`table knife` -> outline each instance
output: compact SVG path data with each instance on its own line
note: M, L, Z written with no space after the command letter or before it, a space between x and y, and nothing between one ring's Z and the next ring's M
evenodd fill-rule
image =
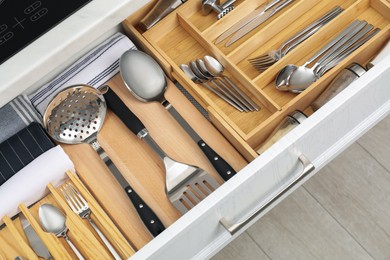
M18 215L24 232L25 233L30 245L36 254L40 257L46 259L53 259L53 258L48 250L31 225L24 215L22 213Z
M285 0L287 1L280 2L272 8L270 8L263 13L259 16L248 23L241 28L234 34L233 35L226 44L225 46L227 47L234 43L235 42L240 39L254 29L266 21L271 17L288 5L294 1L295 0Z
M215 44L218 44L234 33L236 32L255 19L261 16L268 10L283 0L275 0L259 7L254 11L242 19L223 33L216 39Z
M203 152L214 167L220 176L226 181L230 179L236 172L229 164L210 147L205 143L202 139L192 128L178 112L167 101L163 103L166 108L176 120L187 132L198 145ZM104 94L107 104L110 108L121 120L126 126L130 129L131 124L133 124L132 119L134 114L123 102L116 94L115 92L110 89Z

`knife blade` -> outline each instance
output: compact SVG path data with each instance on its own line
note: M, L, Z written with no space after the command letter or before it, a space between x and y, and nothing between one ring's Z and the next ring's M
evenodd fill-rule
M31 225L30 223L22 213L19 216L20 221L24 232L25 233L29 243L32 248L37 255L45 259L53 259L53 258L48 250Z
M254 10L254 11L242 19L223 33L216 39L215 44L218 44L234 33L242 28L246 25L251 22L258 17L264 14L264 13L275 5L277 4L282 0L275 0L271 2L263 5Z
M258 26L266 21L271 17L288 5L294 1L295 0L288 0L286 1L285 1L281 4L273 8L266 11L260 16L254 19L250 22L245 25L234 34L233 35L226 44L225 46L227 47L231 45L235 42L240 39Z

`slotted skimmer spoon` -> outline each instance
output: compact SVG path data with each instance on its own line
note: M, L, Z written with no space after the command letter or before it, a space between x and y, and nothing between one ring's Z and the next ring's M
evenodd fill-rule
M52 138L59 142L69 144L74 144L87 143L91 145L108 167L114 176L125 191L136 209L141 219L153 236L156 236L163 231L165 227L152 210L142 199L129 184L100 145L97 139L97 135L103 124L107 109L105 100L99 91L94 88L87 85L79 85L75 86L71 86L58 93L49 104L44 114L44 125L47 131Z
M190 135L197 143L201 149L209 159L212 158L212 164L222 176L227 175L232 175L234 170L218 155L212 150L180 115L164 96L165 91L168 87L165 75L158 63L148 55L140 51L130 50L121 55L120 66L120 72L125 84L132 94L139 100L145 102L157 101L161 103ZM164 150L160 149L150 136L146 128L139 122L134 119L138 127L131 130L143 140L144 140L153 148L163 161L166 169L166 192L169 199L174 206L183 214L196 205L219 186L219 185L208 172L198 167L189 165L175 161L165 154ZM112 104L118 104L119 100L111 103ZM215 155L212 157L207 155ZM208 147L207 151L204 149Z

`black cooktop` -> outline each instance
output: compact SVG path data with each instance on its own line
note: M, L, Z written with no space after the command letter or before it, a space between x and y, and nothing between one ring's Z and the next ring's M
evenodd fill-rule
M6 60L53 27L83 6L91 0L14 0L0 0L0 64Z

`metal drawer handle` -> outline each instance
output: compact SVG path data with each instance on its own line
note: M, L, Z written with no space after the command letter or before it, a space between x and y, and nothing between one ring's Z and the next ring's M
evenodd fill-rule
M268 202L267 202L257 210L241 222L235 223L231 223L225 218L220 219L220 222L225 229L232 235L233 235L246 225L264 211L284 194L292 188L310 173L315 169L314 165L303 155L298 158L303 167L302 172L290 183L285 187L270 198Z

